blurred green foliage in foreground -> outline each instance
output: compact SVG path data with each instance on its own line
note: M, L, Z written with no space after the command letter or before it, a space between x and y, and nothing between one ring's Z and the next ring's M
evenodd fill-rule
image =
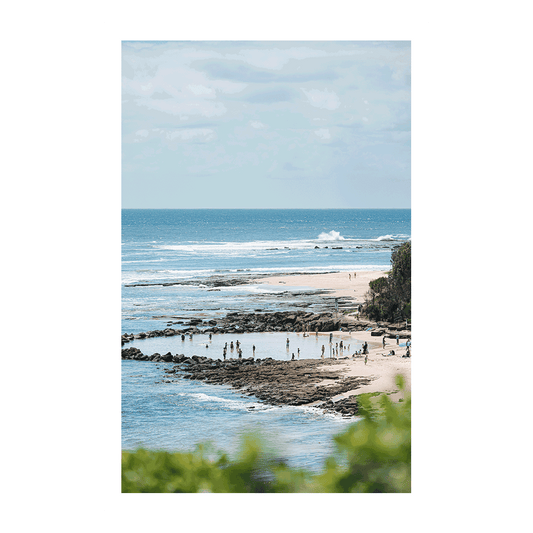
M290 468L255 437L250 434L242 439L240 454L236 460L231 460L223 453L219 452L216 459L207 459L207 446L199 445L194 453L173 453L140 449L134 452L122 452L122 492L164 493L168 492L267 493L327 492L388 493L411 492L411 398L404 393L404 399L395 404L385 395L376 396L371 394L359 396L361 420L350 426L347 431L334 437L337 454L327 459L320 474L311 473L301 469ZM400 390L404 390L403 378L397 376L397 383Z

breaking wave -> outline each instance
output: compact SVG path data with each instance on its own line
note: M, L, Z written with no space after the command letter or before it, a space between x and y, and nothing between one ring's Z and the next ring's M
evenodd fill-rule
M343 236L341 236L339 232L333 230L328 233L323 232L319 234L318 238L319 240L328 241L334 241L345 240Z

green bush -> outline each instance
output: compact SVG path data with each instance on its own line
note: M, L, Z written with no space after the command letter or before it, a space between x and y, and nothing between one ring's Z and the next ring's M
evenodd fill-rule
M394 322L411 318L411 242L409 241L403 244L394 251L391 256L391 263L392 267L387 277L381 277L374 280L369 283L369 290L365 296L366 304L364 310L365 314L370 318L377 321L381 320Z
M249 435L243 439L238 459L231 461L226 454L218 452L216 460L207 459L209 448L200 444L193 453L174 453L140 449L134 452L124 451L122 455L122 492L207 492L228 493L337 492L411 492L411 397L404 394L404 400L395 404L385 395L377 396L369 394L358 396L362 419L352 425L343 433L334 437L336 454L326 460L321 473L314 474L302 469L288 467L275 453L267 450L259 438ZM403 379L397 377L398 388L404 389Z

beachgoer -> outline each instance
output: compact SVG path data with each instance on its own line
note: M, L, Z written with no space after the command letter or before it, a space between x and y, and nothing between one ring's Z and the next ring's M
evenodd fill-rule
M399 335L396 335L396 343L398 346L399 342Z
M300 354L300 348L297 349L297 355L299 360Z
M406 343L407 348L409 348L411 346L411 342L409 338Z
M185 336L183 333L181 336L181 340L184 341L185 340Z
M351 274L349 274L349 279L351 282Z
M356 275L355 271L354 273L353 277L354 275L354 281L356 277Z
M385 343L386 336L384 336L382 341L383 345L383 348L385 348L386 342Z
M236 343L236 347L239 348L240 347L240 343L237 339Z
M293 352L292 355L292 359L290 359L294 361L295 360L295 356Z
M330 343L332 343L332 333L330 333L329 340Z
M253 353L255 356L255 345L253 345Z
M289 347L289 342L290 342L288 337L286 341L286 346Z
M342 351L343 347L343 342L341 339L340 344L339 346Z
M368 354L365 355L365 360L364 361L366 366L368 359Z
M206 346L207 349L209 347L207 343Z
M231 341L230 346L230 350L232 351L234 350L234 346L233 341Z
M210 332L209 336L209 340L212 340L212 335Z

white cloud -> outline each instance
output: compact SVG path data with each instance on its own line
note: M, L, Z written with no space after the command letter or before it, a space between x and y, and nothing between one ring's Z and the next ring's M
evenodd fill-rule
M148 131L143 129L144 130L139 130L135 133L138 137L139 136L146 138L149 134L149 132Z
M242 60L255 67L273 70L280 70L292 59L303 59L317 57L323 57L327 55L326 51L314 49L306 47L294 47L286 49L275 48L267 49L244 49L238 54L227 54L223 57L230 59L237 59Z
M250 125L254 128L259 129L267 127L262 123L259 121L250 121Z
M315 130L314 132L318 137L324 140L330 139L331 137L331 133L330 135L329 129L325 128L321 128L323 129Z
M167 131L165 135L166 139L171 141L176 140L186 141L192 139L196 140L209 141L216 139L216 135L215 131L209 128L191 128L187 129L182 129L171 131Z
M193 85L189 84L187 87L192 93L196 95L207 94L212 94L213 90L209 88L202 85Z
M187 115L199 115L207 117L221 116L225 114L227 110L223 103L199 99L182 101L174 99L156 100L148 98L143 98L136 100L137 104L146 108L180 116Z
M331 110L337 109L340 105L340 101L336 93L332 91L327 90L321 91L316 89L312 89L308 90L301 88L301 89L307 97L310 104L315 107L324 109Z

